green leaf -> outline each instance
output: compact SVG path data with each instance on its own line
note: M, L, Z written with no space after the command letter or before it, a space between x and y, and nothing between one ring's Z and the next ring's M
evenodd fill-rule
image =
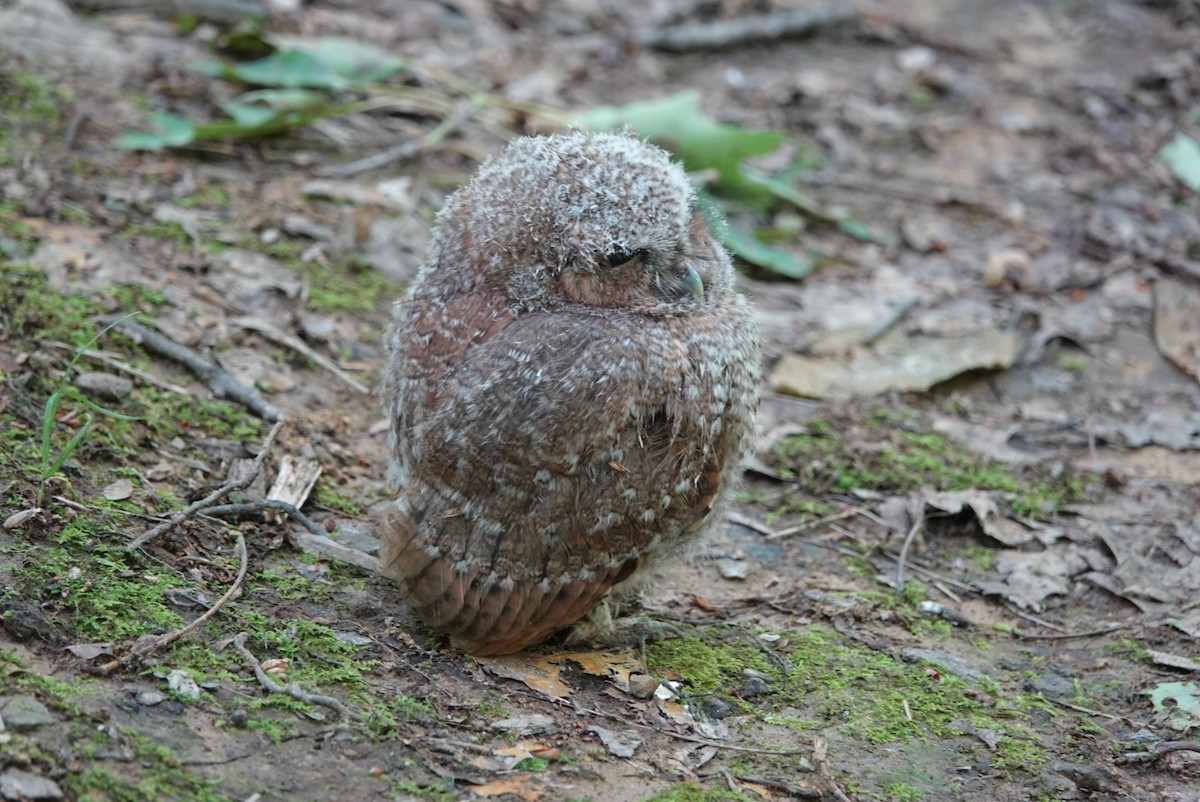
M228 68L228 74L248 84L269 87L325 89L331 91L339 91L349 86L350 81L336 72L332 67L315 56L298 50L289 50L279 52L258 60L235 65Z
M293 43L292 49L311 55L341 76L354 83L381 82L404 70L406 66L404 62L392 56L385 51L367 43L350 39L330 37L312 43L300 41Z
M135 150L160 150L167 147L176 147L188 144L195 140L196 130L191 120L183 117L161 112L153 112L149 115L151 121L158 130L153 133L125 132L115 143L117 148Z
M1175 176L1195 192L1200 192L1200 145L1193 139L1183 134L1177 134L1174 140L1160 150L1159 156Z
M1160 683L1148 694L1156 712L1169 716L1169 725L1173 728L1181 731L1200 726L1200 687L1194 682L1184 683L1178 682ZM1170 700L1174 705L1166 704Z
M791 279L799 279L805 277L814 267L811 259L801 258L781 249L765 244L753 236L728 229L718 234L718 238L725 247L735 255L754 265Z
M598 130L612 131L630 128L641 136L673 152L690 172L716 171L715 189L722 195L761 205L771 202L771 194L743 173L742 164L746 159L771 153L784 142L785 136L780 132L745 128L741 126L717 123L701 112L698 91L688 91L670 97L634 103L623 107L601 106L588 112L579 120L583 126Z

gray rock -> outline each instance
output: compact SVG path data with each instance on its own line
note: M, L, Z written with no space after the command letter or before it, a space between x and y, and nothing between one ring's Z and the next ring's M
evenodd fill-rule
M88 371L79 374L74 381L75 386L88 395L101 400L112 401L119 401L129 397L134 389L132 381L124 377L108 373L96 371Z
M9 769L0 775L0 797L11 800L28 800L61 799L63 795L62 791L54 781L35 774L17 769Z
M20 695L9 698L0 711L7 728L16 731L30 730L54 722L55 718L46 707L33 696L25 695Z

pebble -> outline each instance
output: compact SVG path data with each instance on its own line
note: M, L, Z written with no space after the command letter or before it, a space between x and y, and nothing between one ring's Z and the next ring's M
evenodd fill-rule
M172 670L167 677L168 688L179 698L185 701L194 701L200 698L200 689L193 677L188 672L180 670Z
M521 737L557 730L555 719L551 716L543 714L526 714L494 722L491 726L494 729L511 732Z
M140 705L146 707L155 706L167 700L167 695L155 690L147 690L138 692L135 697L136 702Z
M703 715L709 719L716 721L724 719L732 712L733 708L731 704L723 699L713 696L703 698L700 705Z
M637 673L639 674L631 674L629 678L629 691L632 696L639 699L649 699L653 697L659 688L659 683L657 679L649 675Z
M26 695L17 695L9 698L0 708L0 714L3 718L6 728L15 731L21 731L30 730L54 722L55 718L45 706L34 697Z
M33 773L17 769L9 769L0 775L0 797L10 800L28 800L61 799L63 794L60 788L54 781Z
M74 379L74 385L86 394L108 401L119 401L129 397L134 389L132 381L124 377L102 372L90 371L81 373Z

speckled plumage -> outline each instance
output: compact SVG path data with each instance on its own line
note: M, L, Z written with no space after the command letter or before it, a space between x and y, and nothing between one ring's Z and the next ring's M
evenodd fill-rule
M720 516L735 481L756 408L759 373L757 339L746 303L734 290L730 259L707 231L686 176L661 150L624 133L520 139L483 165L467 185L450 197L440 215L426 262L405 300L398 302L388 340L386 402L392 425L392 471L401 493L383 520L383 571L399 583L418 616L466 651L481 655L514 652L578 621L612 591L633 587L660 562L694 548Z

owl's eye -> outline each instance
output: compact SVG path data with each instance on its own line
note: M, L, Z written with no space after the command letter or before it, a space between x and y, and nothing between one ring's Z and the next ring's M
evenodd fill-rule
M612 268L625 264L640 254L642 251L632 251L618 250L605 255L601 260L604 266Z

